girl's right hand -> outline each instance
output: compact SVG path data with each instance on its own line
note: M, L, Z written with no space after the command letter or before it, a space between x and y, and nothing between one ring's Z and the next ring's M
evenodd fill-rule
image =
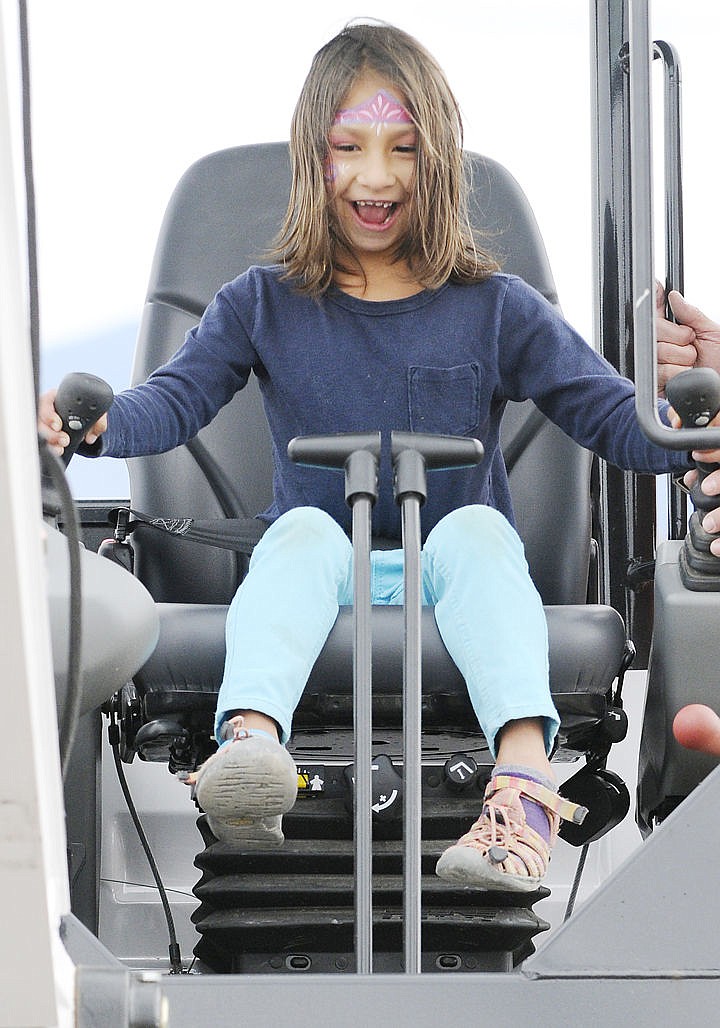
M62 421L54 406L54 402L57 390L51 389L40 396L38 404L38 430L56 455L61 456L70 440L66 432L62 428ZM94 443L107 429L108 422L106 413L88 430L84 438L88 444Z

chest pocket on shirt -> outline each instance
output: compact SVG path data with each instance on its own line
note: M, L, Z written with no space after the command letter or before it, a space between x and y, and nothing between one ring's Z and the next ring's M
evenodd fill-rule
M440 368L420 366L411 366L408 370L409 425L411 431L456 435L466 435L476 430L479 423L480 367L475 363L469 363L449 368Z

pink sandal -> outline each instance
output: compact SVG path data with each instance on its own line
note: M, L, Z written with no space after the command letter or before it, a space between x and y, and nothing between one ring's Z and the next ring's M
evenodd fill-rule
M546 873L561 820L565 819L581 824L587 812L586 808L574 804L537 782L509 775L494 775L487 786L483 812L467 833L441 855L436 868L438 877L460 884L498 891L532 891L540 885ZM550 827L550 841L546 842L541 835L528 825L520 796L534 800L547 814Z

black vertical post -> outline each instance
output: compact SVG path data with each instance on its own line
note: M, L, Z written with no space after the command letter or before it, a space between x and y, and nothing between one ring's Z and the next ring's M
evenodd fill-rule
M630 137L629 84L626 63L628 31L627 0L591 0L591 50L594 70L592 88L594 215L594 334L596 346L623 375L634 379L632 308L632 251L630 185ZM629 584L628 571L633 562L652 559L655 548L655 478L650 476L638 476L601 464L600 534L601 538L600 571L601 599L621 612L638 653L638 666L646 666L652 629L652 589L649 582L632 589Z

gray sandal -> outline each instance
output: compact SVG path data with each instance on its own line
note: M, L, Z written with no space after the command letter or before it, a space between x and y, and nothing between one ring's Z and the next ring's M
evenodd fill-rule
M243 727L242 718L239 714L229 722L233 730L232 741L224 744L198 771L194 786L194 794L200 806L206 814L209 826L219 840L237 847L254 849L280 846L284 840L281 824L283 815L293 807L297 794L297 768L286 747L264 735L252 735Z

